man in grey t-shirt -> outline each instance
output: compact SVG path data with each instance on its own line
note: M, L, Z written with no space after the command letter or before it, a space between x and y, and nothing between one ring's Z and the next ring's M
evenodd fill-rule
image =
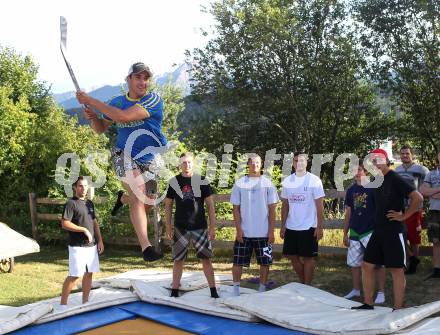
M436 158L436 168L428 173L420 190L425 197L429 197L430 202L428 224L427 228L429 241L433 244L433 265L434 269L432 274L429 275L427 279L432 278L440 278L440 162L440 151L439 151Z
M406 238L410 246L410 250L407 252L410 254L409 265L405 273L408 274L415 274L417 266L420 262L418 257L419 253L419 247L421 243L422 219L422 204L412 216L405 220L406 232ZM429 171L427 168L421 165L414 163L413 159L414 157L413 149L408 145L403 145L400 150L400 157L403 165L398 166L395 170L402 178L417 190L419 189L423 182L426 175ZM406 198L406 208L409 208L409 202Z

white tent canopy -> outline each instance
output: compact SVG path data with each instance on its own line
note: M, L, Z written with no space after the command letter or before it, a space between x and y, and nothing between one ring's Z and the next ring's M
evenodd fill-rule
M40 251L38 243L31 239L26 237L10 228L4 223L0 222L0 259L6 259Z

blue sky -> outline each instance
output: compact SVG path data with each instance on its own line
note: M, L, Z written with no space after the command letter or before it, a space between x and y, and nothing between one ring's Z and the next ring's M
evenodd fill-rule
M2 2L0 14L0 45L13 48L23 55L30 54L39 66L39 79L51 84L53 93L75 90L63 62L59 47L60 40L59 17L64 15L68 22L67 48L71 64L81 87L88 90L107 84L114 85L122 82L131 63L141 60L148 64L156 75L173 70L173 65L184 62L184 50L202 46L208 41L200 32L200 28L210 31L214 23L211 15L201 11L202 6L209 7L210 0L129 0L125 1L63 0L54 1L46 0L16 0Z

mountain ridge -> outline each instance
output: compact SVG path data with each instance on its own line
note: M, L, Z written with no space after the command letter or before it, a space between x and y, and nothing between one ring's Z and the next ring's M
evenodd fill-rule
M161 87L169 81L174 85L181 85L184 91L185 96L190 94L188 65L184 63L179 65L174 71L165 73L154 78L154 81ZM87 92L93 97L102 101L107 101L116 95L123 93L126 88L125 82L114 86L110 85L105 85L96 89ZM70 91L54 94L53 95L56 102L67 111L71 109L76 109L81 107L75 96L75 91Z

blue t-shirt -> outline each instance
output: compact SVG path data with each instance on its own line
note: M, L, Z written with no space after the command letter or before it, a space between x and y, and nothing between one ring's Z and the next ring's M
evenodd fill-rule
M351 214L349 223L350 233L350 239L356 239L368 234L373 231L375 219L375 211L374 188L366 188L356 183L349 187L346 193L345 205L351 208Z
M137 161L144 163L152 160L155 153L161 152L166 148L167 141L161 130L164 115L163 108L163 100L158 94L151 92L139 99L130 99L127 94L112 98L108 103L109 105L123 110L127 109L135 104L145 109L145 119L122 123L116 122L117 130L118 134L116 142L116 147L123 150L129 150L132 158ZM111 120L108 116L104 115L104 118ZM131 134L133 140L129 140ZM128 147L132 144L132 148Z

